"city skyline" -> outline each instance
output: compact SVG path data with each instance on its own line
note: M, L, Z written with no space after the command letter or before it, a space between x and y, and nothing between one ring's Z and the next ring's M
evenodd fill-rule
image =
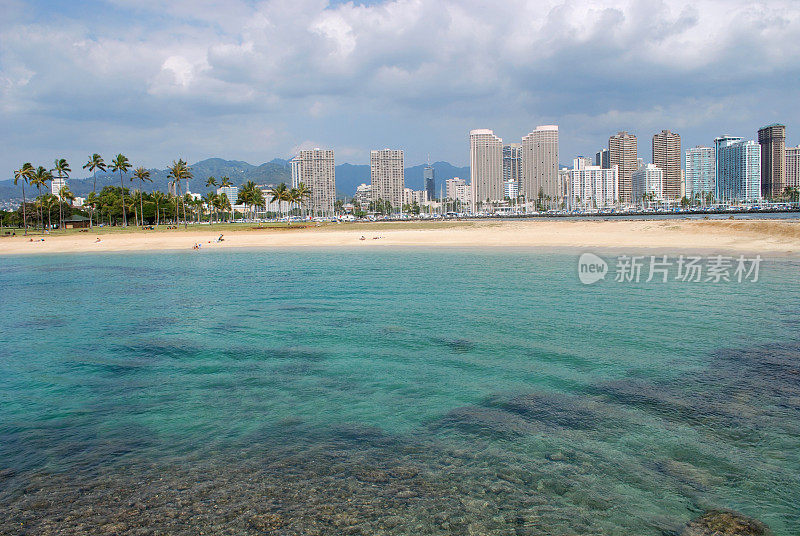
M792 50L772 54L774 42L790 42L800 27L800 9L795 2L774 1L754 12L749 2L663 3L648 11L615 2L536 3L515 1L489 7L483 3L427 0L349 4L342 2L231 2L225 12L184 2L173 2L166 8L153 2L11 2L4 3L4 20L0 25L0 85L3 134L0 145L0 178L8 178L23 161L50 162L55 154L72 162L84 160L87 152L124 153L148 169L180 157L193 162L216 156L252 162L291 157L299 148L332 147L341 162L367 162L372 147L403 147L408 162L424 162L428 153L459 166L468 163L461 137L474 125L489 125L508 139L521 139L537 124L558 124L564 164L573 155L596 151L610 133L626 130L640 138L638 157L650 157L649 136L665 128L681 133L684 147L707 144L721 133L748 134L771 122L797 123L800 113L794 105L800 89L785 81L797 78L800 63ZM682 92L667 92L664 80L680 80ZM742 50L758 62L740 62Z

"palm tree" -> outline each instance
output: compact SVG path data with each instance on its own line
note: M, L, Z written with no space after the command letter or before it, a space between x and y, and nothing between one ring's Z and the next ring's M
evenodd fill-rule
M156 226L158 226L160 222L160 217L159 206L166 200L166 196L161 191L157 190L153 192L153 200L155 204L156 220Z
M301 210L301 215L304 216L303 207L310 198L312 194L312 190L305 185L307 184L301 182L296 189L297 202L299 202Z
M71 171L71 169L66 159L62 158L54 160L54 168L50 171L56 173L56 177L60 179L68 178ZM62 188L59 188L59 205L60 219L59 224L61 230L62 227L62 221L61 223L62 216L60 192Z
M291 188L286 195L286 200L289 204L288 206L287 215L290 215L292 210L293 205L299 204L299 196L297 188Z
M89 169L93 174L93 188L92 193L96 193L96 172L99 168L102 172L106 170L106 166L102 157L98 154L94 153L90 158L88 162L83 166L83 169ZM94 213L94 207L90 216L90 228L92 225L92 217Z
M201 197L191 199L190 197L190 202L192 206L194 206L196 213L196 220L198 224L199 224L204 211L203 209L205 204L202 197Z
M63 200L66 199L71 201L75 199L75 197L66 184L60 188L58 193L59 201L59 229L63 229Z
M130 169L132 167L127 157L122 154L117 154L110 166L111 172L119 172L120 178L122 200L123 222L123 226L127 228L127 221L125 201L124 183L123 178L123 173L127 173Z
M99 196L93 191L88 194L85 203L91 207L91 215L95 212L100 200ZM90 226L91 224L91 217L90 219Z
M213 187L217 186L216 178L212 176L211 176L207 179L206 186L207 187Z
M40 195L36 197L41 197L41 188L47 185L47 182L52 180L52 174L42 166L38 166L29 180L29 183L35 185ZM43 204L39 203L40 212L39 213L39 220L42 224L43 228L43 215L41 211L42 205Z
M232 210L230 201L225 193L217 195L217 208L223 212L223 213L227 210ZM230 219L233 220L233 214Z
M281 203L289 198L289 190L284 182L279 184L268 191L268 193L271 197L270 202L278 201L279 205L279 211L282 217L282 205Z
M56 202L60 204L60 200L54 194L48 193L41 197L41 204L42 208L47 210L48 218L48 230L52 230L52 209Z
M217 194L213 192L208 192L206 196L202 201L208 206L209 212L209 224L213 223L214 209L216 209L217 198Z
M143 186L144 182L152 182L149 171L140 166L134 170L133 176L130 180L139 179L141 187L141 191L143 192ZM143 218L143 197L144 196L140 195L140 211L142 227L144 225Z
M264 197L263 193L261 189L256 186L253 191L252 199L253 215L253 219L255 219L256 213L256 208L258 207L262 208L266 208L266 201Z
M187 181L192 177L191 168L181 158L177 161L173 161L172 167L170 167L169 176L173 178L173 182L175 186L176 195L180 197L180 186L182 179ZM184 198L181 196L181 202L183 206L184 224L186 229L188 227L186 220L186 210ZM178 220L178 208L176 203L176 224Z
M19 180L22 179L23 205L22 204L23 211L24 233L26 236L27 234L26 199L24 185L30 181L34 173L34 169L31 163L24 163L20 169L14 171L14 185L16 186Z

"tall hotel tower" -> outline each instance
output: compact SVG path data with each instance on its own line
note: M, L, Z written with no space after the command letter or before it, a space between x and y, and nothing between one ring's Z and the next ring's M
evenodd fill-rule
M559 198L558 179L559 139L558 126L554 125L537 126L537 128L522 139L522 174L520 186L520 194L525 196L530 201L538 198L540 193L555 201Z
M654 135L652 142L652 163L662 170L663 184L663 198L669 200L677 200L681 198L681 138L679 134L672 133L668 130L662 130L662 132ZM633 201L639 201L637 198Z
M755 141L745 141L740 137L722 136L715 139L715 150L716 200L731 202L748 200L755 201L761 199L761 149Z
M785 159L785 170L787 187L800 188L800 146L796 147L788 147L785 151L786 156Z
M371 151L370 160L372 192L374 200L390 201L393 211L399 211L402 207L404 188L404 154L402 150L383 149Z
M617 165L619 170L619 188L620 200L624 203L630 203L636 201L632 199L632 173L638 169L638 155L637 137L622 130L621 132L609 138L609 167Z
M491 201L502 200L504 196L503 187L503 144L502 139L494 135L493 130L483 129L479 129L470 131L470 178L473 204Z
M758 130L758 139L761 149L761 186L762 196L766 198L775 197L781 195L786 187L785 164L785 125L772 124Z
M435 176L435 168L431 165L429 157L428 162L423 171L424 185L424 189L426 193L428 200L432 201L436 199Z
M715 194L716 190L716 167L715 151L714 147L708 147L699 146L688 149L685 154L685 196L690 199L694 199L699 196L701 200L706 198L708 194Z
M309 199L309 207L313 215L332 215L334 211L334 205L336 198L334 150L316 148L312 150L301 150L297 156L291 160L292 178L292 185L295 189L301 182L311 190L311 195Z

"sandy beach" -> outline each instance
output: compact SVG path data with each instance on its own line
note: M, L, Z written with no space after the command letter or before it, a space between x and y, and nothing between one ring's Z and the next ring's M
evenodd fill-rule
M369 248L398 246L435 247L598 248L623 249L660 249L678 252L689 250L745 252L757 252L783 255L800 253L800 220L697 220L587 221L535 220L525 221L405 222L369 224L334 224L317 227L264 228L246 227L222 231L226 237L222 243L215 242L221 231L200 226L168 231L120 230L99 235L95 232L48 236L43 241L19 235L0 239L0 255L172 250L190 250L195 243L202 244L201 251L230 248L347 247Z

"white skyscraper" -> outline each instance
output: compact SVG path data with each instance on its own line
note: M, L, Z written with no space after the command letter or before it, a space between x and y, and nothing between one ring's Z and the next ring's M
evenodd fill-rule
M695 199L696 195L701 199L705 198L709 193L714 194L716 180L715 171L715 151L713 147L707 147L697 146L686 151L685 156L685 196L690 199Z
M467 207L472 202L472 190L471 185L467 185L465 181L457 177L445 181L446 185L446 190L445 194L446 198L452 201L458 201L463 207Z
M540 195L548 197L552 200L558 199L558 171L559 149L559 135L558 126L554 125L537 126L537 128L522 139L522 175L520 187L520 195L524 195L529 201L538 199Z
M761 199L761 146L753 140L745 141L740 137L722 136L715 139L715 149L716 199L725 202L749 200L756 201Z
M644 204L649 201L654 201L659 202L664 200L664 183L663 170L654 164L645 164L632 174L632 202L635 204Z
M53 177L51 184L51 194L56 196L60 198L60 192L63 187L67 185L67 179L63 177Z
M472 191L472 201L475 205L489 201L497 201L504 199L503 184L503 144L502 139L494 135L493 130L483 129L479 129L470 131L470 184Z
M225 186L217 188L217 194L220 195L225 194L231 206L235 205L237 203L238 195L238 187L234 186Z
M588 159L580 157L574 160L573 169L566 172L568 176L567 187L567 203L571 209L599 209L613 207L619 200L619 187L618 166L614 165L610 169L599 166L589 165Z
M800 188L800 146L796 147L787 147L785 150L785 170L787 187Z
M291 161L292 171L292 187L296 188L302 183L311 190L311 195L307 202L312 215L329 215L333 214L336 197L334 151L329 149L318 149L303 150Z
M383 149L371 151L370 159L372 193L374 201L381 200L391 202L392 212L399 212L402 207L404 187L404 154L402 150Z

